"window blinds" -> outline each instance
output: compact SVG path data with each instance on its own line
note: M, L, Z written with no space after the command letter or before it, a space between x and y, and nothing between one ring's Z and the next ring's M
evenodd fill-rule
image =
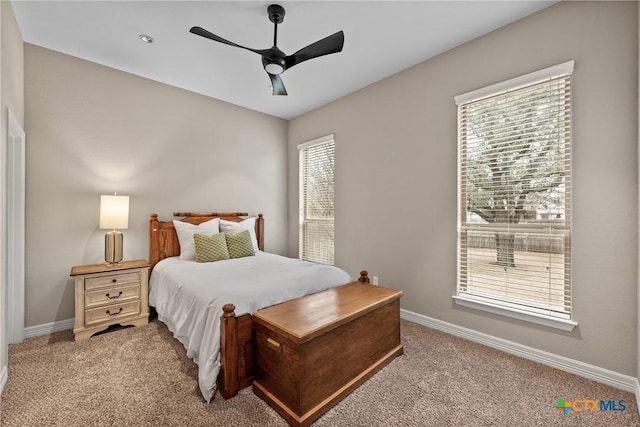
M570 62L483 90L457 97L458 111L458 294L519 310L570 320L571 310L571 74L574 64Z
M302 259L330 264L334 264L334 197L335 145L332 134L330 136L299 145L300 166L300 255Z

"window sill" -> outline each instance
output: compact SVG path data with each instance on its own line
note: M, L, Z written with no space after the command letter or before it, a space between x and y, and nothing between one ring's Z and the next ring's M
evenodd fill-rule
M566 331L572 331L578 323L568 319L564 319L544 314L534 313L512 307L497 304L488 299L480 297L468 295L454 295L453 298L456 304L462 306L484 311L509 317Z

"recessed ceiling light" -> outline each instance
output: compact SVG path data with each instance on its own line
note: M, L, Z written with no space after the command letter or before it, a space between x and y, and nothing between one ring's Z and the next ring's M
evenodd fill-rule
M140 34L139 37L144 43L148 43L149 44L154 42L154 38L146 34Z

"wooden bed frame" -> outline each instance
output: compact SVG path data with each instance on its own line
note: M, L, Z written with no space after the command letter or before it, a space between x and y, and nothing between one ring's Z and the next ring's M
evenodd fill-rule
M235 306L231 303L223 305L223 313L221 317L220 370L217 381L217 388L223 398L227 399L237 395L238 391L252 384L254 373L254 347L253 334L254 326L251 314L247 314L240 316L235 316ZM149 227L150 245L149 259L152 271L156 263L165 258L180 255L180 248L178 238L172 221L158 221L158 214L151 214ZM205 213L177 212L173 214L182 221L197 225L217 217L228 221L241 222L248 214L239 212ZM255 225L255 230L259 249L264 251L264 219L262 214L258 214ZM359 281L369 283L368 272L362 270Z

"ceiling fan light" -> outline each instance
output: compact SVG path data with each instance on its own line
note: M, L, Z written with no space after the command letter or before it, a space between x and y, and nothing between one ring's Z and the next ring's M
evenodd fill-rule
M266 63L264 66L265 71L266 71L271 74L277 75L282 73L285 69L284 66L276 62L269 62L271 63Z

